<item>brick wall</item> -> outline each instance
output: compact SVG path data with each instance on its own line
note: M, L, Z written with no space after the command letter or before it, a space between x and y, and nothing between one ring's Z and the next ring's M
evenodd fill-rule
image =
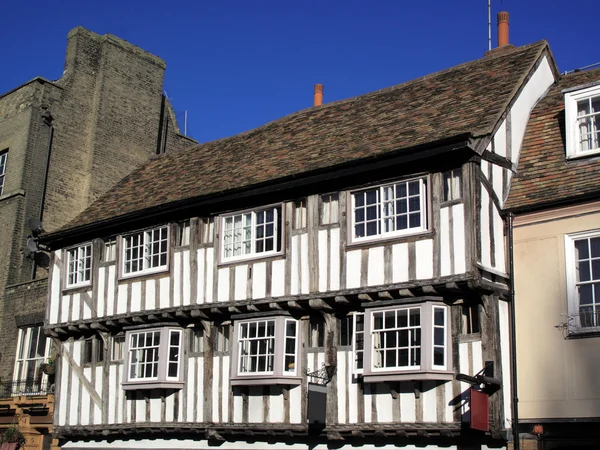
M9 148L5 194L0 199L0 254L4 256L0 261L0 378L12 377L17 337L15 317L44 314L46 297L37 289L16 289L13 285L30 281L34 262L23 252L29 232L26 219L39 219L43 203L43 223L46 231L53 231L67 223L122 178L157 152L166 139L166 151L192 145L193 141L179 135L176 123L165 129L168 108L163 108L162 94L165 65L163 60L112 35L101 36L79 26L69 33L64 74L55 83L38 78L0 97L0 150ZM45 178L48 144L51 134L52 138L48 174ZM46 269L37 267L37 277L47 275ZM52 120L43 117L44 112L50 112ZM47 179L45 197L42 203L45 179Z

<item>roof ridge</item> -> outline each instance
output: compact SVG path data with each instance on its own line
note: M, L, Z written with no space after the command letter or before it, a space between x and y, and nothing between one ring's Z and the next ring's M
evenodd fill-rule
M535 42L516 47L501 53L485 55L480 58L464 62L460 64L431 73L390 86L351 97L327 103L316 107L314 106L296 111L263 124L251 129L232 135L210 141L203 142L193 147L185 149L188 151L192 151L207 144L218 142L226 142L232 139L236 139L277 123L294 117L301 114L305 114L312 111L322 111L348 103L354 102L360 99L375 95L393 91L397 89L403 88L424 80L460 69L483 62L506 57L511 56L518 52L522 52L534 47L539 46L548 47L548 42L544 39ZM163 154L162 157L168 154Z

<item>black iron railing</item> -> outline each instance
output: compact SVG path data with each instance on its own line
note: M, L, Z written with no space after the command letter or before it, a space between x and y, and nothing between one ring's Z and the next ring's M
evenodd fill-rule
M45 395L53 392L53 384L48 383L48 380L31 380L21 380L4 382L0 382L0 398L5 398L19 396L28 396Z

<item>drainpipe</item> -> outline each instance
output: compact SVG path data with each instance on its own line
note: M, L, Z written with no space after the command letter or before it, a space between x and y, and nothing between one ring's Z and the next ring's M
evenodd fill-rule
M511 365L512 409L512 423L513 445L514 450L520 450L520 444L518 430L518 395L517 382L516 327L515 299L514 276L514 248L513 233L514 213L508 212L508 232L509 248L510 282L510 339Z
M50 160L52 145L53 140L54 128L52 124L53 118L48 108L42 113L42 117L44 124L48 126L50 130L47 147L46 155L46 159L43 178L43 185L40 203L40 208L38 216L41 224L43 219L43 214L45 203L45 197L47 189ZM31 276L31 280L34 280L36 272L37 266L34 258L33 260Z

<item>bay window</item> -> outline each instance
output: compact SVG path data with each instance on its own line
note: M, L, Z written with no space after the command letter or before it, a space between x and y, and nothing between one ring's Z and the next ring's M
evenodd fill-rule
M281 252L282 214L280 206L238 213L221 217L222 236L221 241L221 260L225 262L243 259L273 255Z
M427 230L427 177L415 178L390 184L369 188L351 193L352 215L352 238L353 242L411 234Z
M239 321L234 325L234 351L232 369L232 384L242 385L263 384L299 384L301 380L298 364L298 321L290 317L278 316Z
M126 379L123 383L123 389L181 388L183 384L181 373L182 330L178 328L165 328L146 329L126 332Z
M356 361L361 363L355 365L355 372L362 372L365 381L371 382L422 379L446 379L451 376L451 363L449 317L449 308L441 302L426 299L419 303L368 309L361 315L355 315L355 326L362 328L362 324L364 320L364 335L356 336L353 344Z

